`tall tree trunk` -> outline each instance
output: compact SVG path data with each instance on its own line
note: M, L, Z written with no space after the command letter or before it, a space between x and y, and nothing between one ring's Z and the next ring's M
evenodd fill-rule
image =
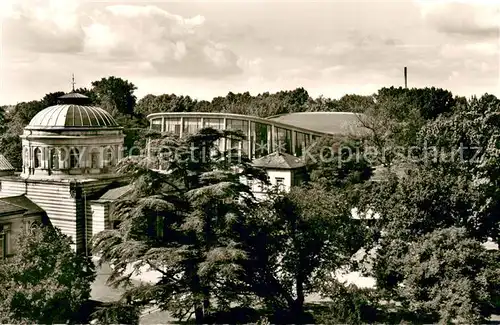
M205 286L203 288L203 297L204 295L203 303L203 307L205 315L209 315L208 314L210 307L210 297L209 288Z
M204 316L203 307L201 303L197 301L196 303L195 301L195 323L198 324L203 324L204 322Z
M190 264L187 271L190 277L191 281L191 293L194 297L194 304L195 320L196 324L202 324L204 321L204 311L202 301L198 298L202 295L202 290L199 277L197 273L197 265Z
M292 307L292 310L295 315L302 315L304 310L303 305L304 307L304 299L305 301L303 285L304 279L302 272L299 271L299 273L296 278L296 294L297 298L295 299L294 304Z

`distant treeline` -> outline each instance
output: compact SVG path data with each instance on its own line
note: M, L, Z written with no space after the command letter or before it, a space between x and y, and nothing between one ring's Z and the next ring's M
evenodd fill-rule
M450 92L439 88L406 89L402 88L382 88L376 94L368 96L349 94L339 99L332 99L324 97L312 98L304 88L277 92L272 94L267 92L253 96L248 92L235 94L230 92L224 97L215 97L210 101L193 99L189 96L180 96L173 94L153 95L149 94L138 100L134 93L137 88L132 82L112 76L91 83L91 88L81 88L74 91L87 95L92 104L102 107L112 114L120 125L124 127L126 136L125 145L129 147L142 140L142 130L148 125L146 115L158 112L223 112L264 117L296 112L327 111L367 112L378 107L386 107L396 119L405 119L415 107L422 119L431 119L443 113L451 112L458 102L466 103L466 98L456 97ZM23 129L38 112L49 106L57 104L57 98L65 93L61 91L45 94L43 99L17 103L13 106L0 106L0 150L12 163L17 168L21 168L21 142L19 137L22 133Z

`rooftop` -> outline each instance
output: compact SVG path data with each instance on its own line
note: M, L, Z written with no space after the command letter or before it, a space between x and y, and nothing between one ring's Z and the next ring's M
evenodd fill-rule
M15 169L5 157L1 153L0 156L0 171L11 171L15 170Z
M347 135L351 134L354 135L366 132L366 129L362 127L360 120L361 114L346 112L302 112L298 113L293 113L269 117L272 120L298 127L324 133L338 135Z
M72 92L59 97L59 99L73 99L75 98L88 99L88 97L82 94L77 93L73 92Z
M260 158L254 159L252 163L254 166L259 167L273 169L296 169L305 166L304 161L300 158L287 153L279 152L275 152Z
M112 116L103 109L93 106L70 104L59 104L44 109L35 115L26 128L29 129L44 129L79 128L83 127L88 128L118 127L118 125Z
M128 194L133 190L133 186L131 185L125 185L127 186L123 186L111 189L104 193L98 200L101 201L113 201L121 198Z
M46 212L24 195L18 195L20 196L15 196L0 198L0 215L4 215L21 214L19 213L28 214L41 214Z

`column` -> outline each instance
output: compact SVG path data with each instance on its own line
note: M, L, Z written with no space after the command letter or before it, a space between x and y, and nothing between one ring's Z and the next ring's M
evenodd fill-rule
M183 134L184 123L182 122L184 122L184 118L182 117L180 117L180 138L182 138Z

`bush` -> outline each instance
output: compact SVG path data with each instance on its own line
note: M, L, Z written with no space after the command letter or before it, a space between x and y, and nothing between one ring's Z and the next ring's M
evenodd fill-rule
M124 304L119 302L109 303L97 308L97 310L91 316L93 324L94 322L105 325L110 324L127 324L134 325L139 324L140 311L138 307L131 305Z
M316 319L319 323L326 324L357 324L369 322L375 322L379 316L377 309L377 299L373 289L369 289L359 288L352 284L347 286L334 279L325 284L322 290L322 295L332 300L324 304L327 308L317 316Z

